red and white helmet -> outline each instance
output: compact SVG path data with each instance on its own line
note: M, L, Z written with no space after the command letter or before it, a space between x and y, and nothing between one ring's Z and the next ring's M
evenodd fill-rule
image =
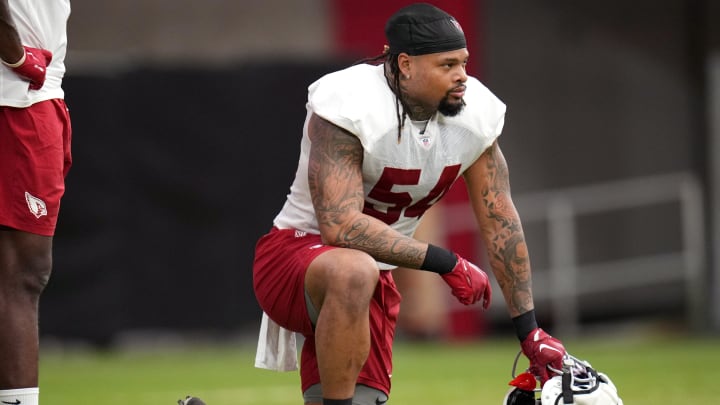
M525 372L515 376L515 370L519 354L513 367L513 380L509 383L514 387L509 390L504 399L503 405L623 405L623 402L618 395L616 387L607 375L596 371L588 362L567 354L564 359L563 370L549 369L554 375L541 388L537 387L537 380L531 373Z

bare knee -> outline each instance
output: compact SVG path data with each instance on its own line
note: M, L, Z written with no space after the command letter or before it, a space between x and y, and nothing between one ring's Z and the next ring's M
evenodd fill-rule
M6 233L0 242L0 275L3 287L7 287L6 295L14 293L28 294L32 296L39 296L47 285L50 277L52 266L51 239L44 237L17 232Z
M19 282L22 289L30 294L39 296L44 290L48 283L51 274L52 264L52 259L49 254L45 255L40 255L30 258L23 263L19 273Z
M323 270L318 272L321 276L315 276L313 280L306 280L306 288L315 302L321 306L328 300L332 301L334 305L339 305L349 314L355 313L357 314L366 312L376 287L379 277L379 270L375 261L368 254L357 251L338 254L331 257L327 257L322 261L315 264Z
M351 265L342 269L335 269L332 273L330 280L331 287L328 291L333 294L349 307L359 306L359 309L367 307L376 287L378 281L379 271L377 268L366 266Z

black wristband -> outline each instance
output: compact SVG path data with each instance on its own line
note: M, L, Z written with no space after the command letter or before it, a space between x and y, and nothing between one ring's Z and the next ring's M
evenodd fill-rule
M535 315L534 309L513 318L512 319L517 335L521 342L523 342L532 330L538 327Z
M428 243L428 247L424 261L419 269L437 273L442 275L451 272L457 263L457 258L455 254L448 250Z
M340 400L336 399L331 399L323 398L322 400L322 404L325 405L352 405L353 398L344 399Z

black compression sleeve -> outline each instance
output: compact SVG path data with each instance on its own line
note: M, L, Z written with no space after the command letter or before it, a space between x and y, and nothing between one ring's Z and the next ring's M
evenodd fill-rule
M532 330L538 327L535 315L534 309L513 318L512 319L517 335L521 342L523 342Z
M455 254L448 250L428 243L428 247L424 261L420 268L420 269L438 273L442 275L451 272L457 263L457 258Z

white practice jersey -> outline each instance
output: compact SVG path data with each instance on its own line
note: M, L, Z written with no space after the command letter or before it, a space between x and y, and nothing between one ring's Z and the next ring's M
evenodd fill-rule
M9 5L11 16L19 33L22 44L29 47L45 49L53 53L52 60L47 69L46 81L40 90L29 90L27 81L20 78L9 68L4 65L0 64L0 106L26 107L40 101L65 97L61 85L65 70L64 62L67 48L67 40L66 27L70 12L70 0L9 0Z
M309 117L314 113L357 136L364 147L363 165L362 169L365 201L364 212L383 221L396 230L408 236L412 236L424 212L441 198L455 181L499 136L503 127L506 106L475 78L469 77L464 98L466 105L462 112L453 118L438 113L426 124L415 125L408 118L398 141L398 122L395 97L387 84L382 65L361 64L323 76L310 86L298 168L285 205L274 220L274 226L283 229L290 228L317 234L319 230L308 185L308 162L311 143L307 131Z

